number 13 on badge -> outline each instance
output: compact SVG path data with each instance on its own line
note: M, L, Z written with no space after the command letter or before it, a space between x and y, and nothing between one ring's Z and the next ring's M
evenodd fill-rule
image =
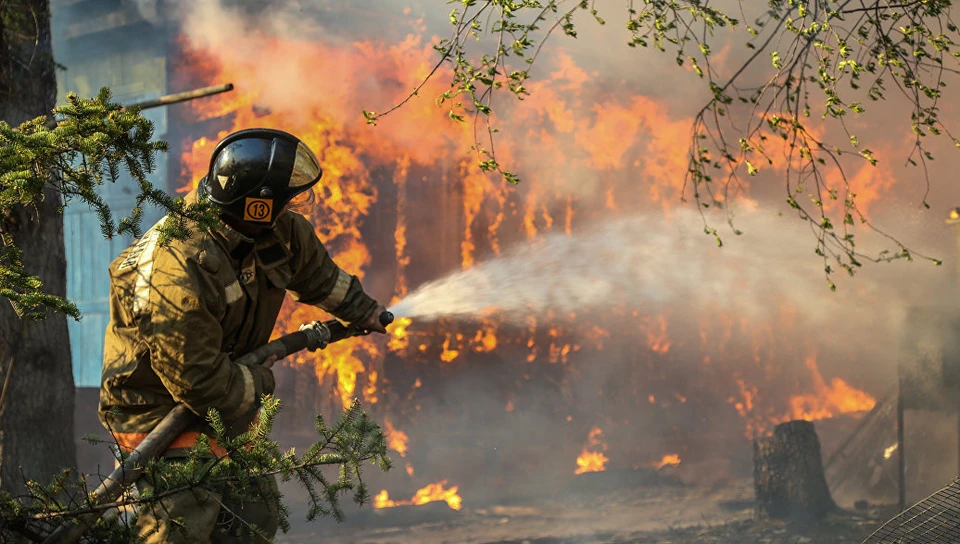
M273 203L272 199L250 198L246 198L244 210L244 220L260 222L270 222L272 217L272 211Z

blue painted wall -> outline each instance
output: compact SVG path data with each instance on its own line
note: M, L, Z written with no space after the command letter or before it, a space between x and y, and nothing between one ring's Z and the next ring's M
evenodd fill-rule
M167 94L167 52L170 33L166 22L151 18L147 20L134 3L120 0L52 0L51 15L54 54L57 62L66 68L58 73L58 102L62 102L69 91L84 96L94 96L102 86L111 87L116 101L126 104ZM96 214L83 204L67 206L64 217L67 270L67 296L78 305L83 315L81 322L69 321L74 376L77 387L99 387L105 327L108 321L109 263L133 241L129 236L107 241L102 235ZM106 183L99 192L120 218L131 210L137 190L130 177L124 173L116 184ZM154 108L143 113L155 123L155 138L165 139L167 129L166 108ZM167 187L167 156L158 156L156 172L151 177L156 186ZM161 210L151 209L144 214L142 226L145 231L162 216Z

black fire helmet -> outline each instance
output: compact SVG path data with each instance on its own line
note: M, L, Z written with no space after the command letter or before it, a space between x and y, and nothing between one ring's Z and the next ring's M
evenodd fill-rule
M315 155L301 140L286 132L271 129L255 128L232 133L219 142L212 155L208 172L199 185L201 194L221 207L222 213L251 226L260 227L272 227L284 208L295 199L299 201L313 196L312 188L321 178L322 170Z

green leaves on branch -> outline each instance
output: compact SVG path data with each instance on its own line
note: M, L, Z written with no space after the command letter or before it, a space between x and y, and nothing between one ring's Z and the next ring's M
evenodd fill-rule
M60 297L45 292L41 281L26 269L17 240L17 232L26 226L21 224L26 216L31 221L62 221L59 215L65 206L85 204L95 212L99 220L102 234L107 238L119 235L140 236L144 204L153 204L171 212L167 227L162 229L163 239L182 238L189 234L188 222L203 229L216 224L216 215L209 205L186 206L181 199L172 198L152 184L147 177L155 170L155 154L167 150L166 142L153 140L153 124L135 109L128 110L113 102L108 89L103 89L96 98L85 99L69 94L67 102L54 110L56 125L51 128L46 117L39 117L14 128L0 121L0 270L0 296L7 298L19 315L25 318L43 318L48 310L63 312L77 319L81 316L75 305ZM117 220L110 208L97 191L104 182L116 182L122 170L127 172L137 187L134 207L128 215ZM43 202L57 202L53 216L39 211Z
M710 47L708 43L700 41L697 36L697 30L702 31L702 35L712 36L717 28L738 26L739 21L728 16L724 12L708 6L706 2L691 0L682 1L674 0L643 0L643 8L638 8L635 2L628 2L626 27L631 36L626 45L633 47L646 47L652 42L655 48L662 52L667 52L667 44L676 49L677 63L682 65L686 46L691 42L696 44L704 58L710 56Z
M948 16L952 0L853 3L849 0L770 0L759 7L753 22L746 25L748 58L741 65L717 69L711 64L718 28L736 28L741 22L702 0L629 0L626 5L628 46L652 47L674 55L678 65L688 64L712 93L695 119L685 181L700 206L722 208L746 187L739 179L745 163L748 176L761 176L760 161L774 166L774 151L785 173L783 177L791 206L817 233L817 255L840 261L837 268L852 272L863 259L886 261L889 253L866 258L854 244L847 215L858 219L858 224L877 231L850 197L851 206L832 220L823 204L827 194L852 194L846 172L861 160L874 167L879 161L847 128L850 117L866 114L865 102L885 100L890 79L908 101L915 146L906 161L919 166L934 158L923 142L930 135L946 134L958 142L941 120L938 106L948 76L958 72L943 61L959 62L958 28ZM450 87L438 99L453 121L474 123L475 144L471 147L480 170L500 173L510 182L520 181L497 162L494 143L495 91L506 89L521 100L529 93L534 62L552 34L558 30L573 38L578 37L578 12L587 11L598 24L606 24L592 1L450 0L457 7L449 15L453 33L433 47L441 57L428 79L442 66L450 65ZM918 254L897 250L894 259ZM369 123L382 116L364 113ZM839 142L829 141L838 130L842 135ZM811 204L794 196L807 193ZM740 3L742 9L757 7L750 3ZM828 279L835 267L826 265ZM821 124L809 125L811 117Z
M740 165L746 164L747 175L760 175L755 165L762 159L773 165L776 156L788 194L787 203L816 233L815 253L822 258L829 286L834 287L830 278L836 269L853 274L865 260L880 262L918 257L894 237L874 227L859 205L848 177L849 170L877 166L881 159L850 131L849 117L866 114L865 100L884 101L891 77L907 101L910 127L916 140L906 163L916 166L934 159L923 140L929 135L951 134L939 116L939 104L947 79L956 70L945 67L945 60L957 61L957 28L948 18L950 0L892 3L819 0L773 0L767 3L768 10L748 26L750 57L721 81L708 71L707 80L714 97L697 114L694 130L697 150L691 150L687 181L692 185L696 199L715 202L720 194L724 201L742 190ZM857 225L878 232L900 248L865 256L856 244L853 229ZM748 107L740 110L745 127L730 121L730 98ZM710 169L726 169L727 179L723 185L714 184ZM737 131L740 145L732 147L730 131ZM823 122L814 126L808 121L815 112ZM770 65L756 64L768 54ZM758 82L743 81L760 73ZM704 156L723 159L705 161ZM937 265L937 259L922 257ZM831 141L838 132L840 141Z

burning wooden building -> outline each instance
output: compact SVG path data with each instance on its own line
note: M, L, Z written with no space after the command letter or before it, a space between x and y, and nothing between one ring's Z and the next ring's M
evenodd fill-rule
M261 126L298 134L317 153L325 172L308 216L337 262L383 301L398 301L422 283L495 259L513 247L539 247L549 237L574 238L606 220L642 216L644 229L623 238L625 247L646 245L626 262L616 253L583 255L600 275L616 267L623 280L654 287L627 297L613 297L574 311L531 307L523 318L506 317L495 304L468 319L398 320L387 338L364 337L292 357L278 371L278 394L286 406L279 429L285 439L297 442L315 412L334 413L357 397L384 426L399 470L374 478L376 508L444 501L455 509L495 497L509 483L514 491L561 487L572 479L606 471L668 471L690 481L722 482L751 473L751 440L790 420L823 421L825 452L871 410L892 379L895 356L875 370L872 359L895 345L888 314L864 306L881 298L868 287L854 288L848 298L823 302L797 253L782 248L798 231L767 229L773 219L751 211L759 202L744 199L745 221L755 216L760 244L775 248L768 258L752 249L712 251L681 204L692 117L661 90L589 64L575 51L558 50L538 61L540 74L523 102L504 102L496 117L498 158L522 172L523 182L516 186L482 170L469 150L476 143L473 125L453 123L433 99L448 88L443 76L429 80L415 98L371 128L360 112L392 107L417 87L435 63L430 16L421 8L391 6L366 12L349 2L323 2L299 15L283 8L201 2L179 7L163 84L182 90L231 80L237 87L233 93L168 108L164 134L171 142L168 178L172 191L188 192L205 173L215 142L233 130ZM275 334L324 317L320 310L290 304L283 309ZM863 174L861 192L881 196L886 186ZM525 286L548 281L553 269L529 270ZM367 15L392 24L377 30L360 23ZM652 280L647 267L660 267Z

